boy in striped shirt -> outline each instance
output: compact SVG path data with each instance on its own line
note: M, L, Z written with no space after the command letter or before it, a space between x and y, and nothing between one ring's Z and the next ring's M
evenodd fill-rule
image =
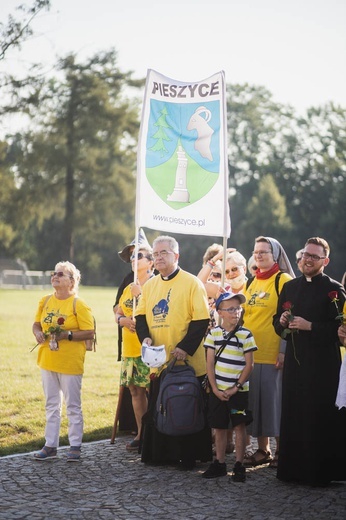
M214 478L227 475L227 469L225 461L225 452L227 440L227 431L229 427L234 428L236 461L233 471L232 479L237 482L245 482L246 474L243 462L246 444L246 425L252 422L251 412L247 409L248 403L249 377L254 367L253 352L257 349L252 332L238 324L242 314L241 304L245 302L244 294L227 292L220 295L215 304L216 309L222 319L222 324L210 330L206 338L204 345L207 350L207 371L210 387L208 418L210 426L215 430L215 438L216 458L202 476L206 478Z

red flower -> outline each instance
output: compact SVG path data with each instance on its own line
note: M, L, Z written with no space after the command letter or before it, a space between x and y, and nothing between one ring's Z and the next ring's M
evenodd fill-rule
M339 301L338 296L338 292L336 291L330 291L328 294L328 296L331 300L332 303L334 303L337 313L336 320L340 320L341 324L343 324L345 320L346 316L342 312L340 313L337 302Z
M51 326L49 327L47 332L44 332L46 339L50 334L50 336L61 333L63 330L61 327L63 324L64 326L65 318L61 316L57 319L56 323L58 324L55 326ZM40 344L36 344L30 351L31 352ZM52 350L58 350L58 344L56 341L57 348Z
M333 301L331 302L334 302L338 301L338 292L336 291L331 291L328 293L328 297Z
M285 311L289 311L293 308L293 304L289 301L285 301L287 302L283 303L282 307Z

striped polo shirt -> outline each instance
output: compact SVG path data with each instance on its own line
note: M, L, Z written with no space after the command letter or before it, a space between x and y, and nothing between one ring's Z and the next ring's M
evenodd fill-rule
M245 353L258 350L254 338L251 332L247 329L243 327L239 327L235 334L231 336L216 363L215 368L216 383L219 390L225 390L237 382L241 373L245 366ZM204 342L204 347L215 349L215 356L229 333L219 326L210 330ZM249 383L247 380L243 385L243 391L249 391Z

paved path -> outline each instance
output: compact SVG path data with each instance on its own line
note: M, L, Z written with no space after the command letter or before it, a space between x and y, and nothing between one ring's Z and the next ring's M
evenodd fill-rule
M84 445L82 462L66 463L66 449L62 448L58 451L58 458L43 462L33 460L32 454L0 458L0 519L56 520L65 519L105 519L128 520L146 519L183 520L224 520L228 519L241 520L317 520L346 519L346 482L333 484L327 488L315 488L285 484L277 480L273 469L263 466L248 470L246 483L233 483L229 476L210 480L201 479L201 474L208 464L200 464L194 471L184 472L174 468L147 466L140 462L139 455L125 451L126 437L119 437L112 446L108 440ZM227 456L228 470L234 466L234 454Z

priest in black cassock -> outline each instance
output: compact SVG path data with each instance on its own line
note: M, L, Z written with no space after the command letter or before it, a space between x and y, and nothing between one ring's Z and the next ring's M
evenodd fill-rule
M280 449L277 476L282 481L319 486L326 486L332 481L346 480L346 408L339 410L335 405L341 361L340 344L337 333L340 322L337 317L342 311L345 300L345 291L342 285L322 272L329 262L329 245L323 238L315 237L307 240L302 255L300 266L302 276L285 283L279 298L277 312L273 319L274 327L278 335L286 337L287 345L283 373L282 406L280 437Z

